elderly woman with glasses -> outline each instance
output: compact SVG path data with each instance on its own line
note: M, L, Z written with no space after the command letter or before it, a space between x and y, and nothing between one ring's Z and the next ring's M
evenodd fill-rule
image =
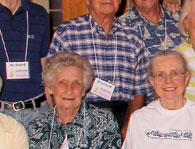
M159 96L159 99L153 102L139 110L135 111L131 116L126 137L122 148L125 149L195 149L195 103L184 96L184 93L187 85L190 78L190 73L187 65L184 58L179 52L172 50L163 50L155 53L150 62L148 73L148 77L150 82L155 90Z
M43 79L45 83L46 88L53 97L55 107L40 117L31 122L29 126L28 132L30 140L30 148L36 149L49 148L62 148L66 149L87 148L85 149L94 148L102 149L113 148L120 148L121 144L121 139L120 130L117 122L113 114L109 111L101 109L89 104L83 100L85 94L89 89L93 80L93 73L92 69L88 60L81 56L75 53L71 52L59 52L53 56L45 63L43 71Z
M195 0L184 0L184 4L182 7L179 24L179 30L183 36L184 35L186 37L186 41L174 49L177 51L181 52L187 61L189 68L190 66L192 76L191 77L190 81L187 88L186 87L185 97L187 97L190 99L195 100Z

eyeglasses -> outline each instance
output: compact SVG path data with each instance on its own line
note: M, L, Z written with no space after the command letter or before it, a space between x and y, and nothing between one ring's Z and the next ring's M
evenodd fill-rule
M175 80L181 79L181 76L186 73L184 72L171 71L171 73L169 74L163 73L165 72L160 72L153 75L154 78L159 81L165 81L165 80L167 77L168 75L170 79Z

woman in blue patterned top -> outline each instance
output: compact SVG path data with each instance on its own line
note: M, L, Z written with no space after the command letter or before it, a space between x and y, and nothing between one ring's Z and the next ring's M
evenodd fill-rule
M53 97L55 107L30 123L28 130L30 141L30 148L40 149L47 148L67 148L71 149L80 148L95 148L95 149L99 148L103 149L114 148L120 148L121 144L121 139L120 130L117 122L113 114L106 110L101 109L89 104L82 100L85 95L87 91L91 86L93 79L93 72L89 62L83 57L75 53L71 52L59 52L53 56L45 63L43 73L43 78L47 90Z

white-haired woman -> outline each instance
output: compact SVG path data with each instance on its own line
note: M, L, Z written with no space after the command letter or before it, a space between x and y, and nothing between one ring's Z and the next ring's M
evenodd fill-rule
M52 94L55 106L55 107L40 117L36 119L30 123L28 131L30 140L30 148L36 149L41 148L67 148L71 149L80 148L102 148L120 148L121 144L121 139L120 130L117 122L112 113L96 107L86 103L83 99L85 96L85 94L90 87L93 80L93 72L89 62L83 57L75 53L71 52L59 52L53 56L45 63L43 71L43 79L48 93Z
M159 99L154 101L145 107L141 109L134 112L131 116L125 141L122 148L125 149L195 149L195 102L188 99L189 98L184 97L184 93L187 85L190 78L190 73L186 62L182 55L178 52L173 50L163 50L155 53L151 60L149 67L149 80L155 90L159 96Z
M191 69L191 73L192 75L189 83L187 89L186 87L185 97L187 97L190 99L195 100L195 50L194 52L195 48L195 0L185 0L184 3L183 7L182 5L182 10L179 23L179 29L182 35L183 34L186 38L186 42L183 43L174 49L182 53L185 58L186 59L190 69Z

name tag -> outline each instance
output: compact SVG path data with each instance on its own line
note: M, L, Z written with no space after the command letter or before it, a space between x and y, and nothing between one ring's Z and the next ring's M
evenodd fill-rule
M6 62L6 75L7 79L29 79L30 75L29 77L29 63L27 62Z
M102 80L98 78L96 78L93 84L91 91L92 93L105 99L110 101L114 91L115 86L112 84Z

